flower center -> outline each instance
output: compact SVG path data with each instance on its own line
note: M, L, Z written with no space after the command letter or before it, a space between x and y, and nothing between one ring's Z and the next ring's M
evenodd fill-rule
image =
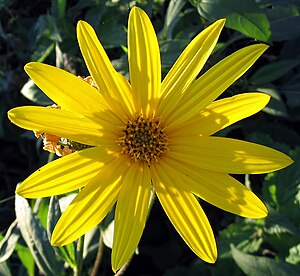
M131 159L135 162L139 160L147 162L149 166L152 161L157 162L159 157L168 149L168 140L159 120L153 116L150 118L144 118L143 115L138 115L132 120L128 120L126 124L122 128L123 136L117 139L117 143L121 148L121 154L125 154L129 155Z

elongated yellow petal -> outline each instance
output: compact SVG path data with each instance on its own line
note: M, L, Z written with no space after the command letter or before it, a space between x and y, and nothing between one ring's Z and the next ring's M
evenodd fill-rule
M174 112L174 107L177 107L182 94L184 91L195 79L203 67L214 48L217 42L218 38L225 23L225 19L220 19L205 29L190 42L172 67L162 82L161 93L162 94L157 108L157 112L163 119Z
M166 158L162 165L164 170L169 171L174 177L179 185L184 189L195 194L204 200L226 211L248 218L262 218L266 216L268 212L266 207L256 195L239 182L227 174L208 171L199 169L199 168L188 166L177 160L173 160L169 158Z
M151 181L149 168L145 162L139 162L133 164L128 171L123 181L117 203L115 215L115 226L113 243L112 254L112 266L114 271L120 269L128 260L132 255L137 247L138 244L145 226L146 219L148 212L148 207L151 188Z
M128 169L128 166L124 159L114 159L112 162L105 164L99 174L89 183L84 187L61 216L52 234L51 244L57 246L61 246L72 242L99 224L111 209L116 201L121 187L122 177Z
M223 59L195 81L185 92L181 102L174 110L176 110L168 119L166 123L170 125L174 125L178 126L186 122L192 118L203 109L211 103L224 91L249 69L252 65L263 53L269 46L261 44L256 44L244 48Z
M131 91L130 90L130 85L126 83L124 77L119 74L113 67L94 30L87 22L79 21L77 27L77 35L80 48L86 64L90 73L107 102L114 111L118 114L129 115L134 113Z
M160 202L167 215L175 228L193 252L206 262L214 263L217 257L217 250L213 233L208 220L200 205L191 193L178 188L175 184L177 180L171 173L170 171L165 171L163 167L158 163L151 167L151 174L153 178L153 183Z
M49 163L37 170L21 183L17 188L16 193L27 198L36 198L47 197L67 193L83 187L88 183L99 173L105 162L111 159L103 148L98 147L89 149L74 153Z
M201 112L195 115L192 119L179 129L175 129L170 132L170 138L174 136L179 136L200 135L207 136L211 135L220 130L225 128L234 123L240 120L250 116L256 113L265 107L269 101L270 97L269 95L261 93L244 93L231 97L216 101L211 104Z
M142 112L146 115L153 112L160 94L161 78L161 68L160 53L156 35L150 20L144 11L136 7L133 7L130 12L128 24L128 53L130 77L132 87L133 99L135 107L137 112Z
M61 69L45 64L35 62L31 62L26 65L24 69L37 86L50 98L57 104L66 110L81 114L87 114L96 113L107 110L109 108L106 103L102 95L93 87L86 82L70 73Z
M293 162L287 155L273 149L260 145L228 138L214 137L186 137L182 138L178 138L172 140L172 144L169 145L170 150L167 155L188 165L192 165L207 170L225 173L229 173L244 174L244 173L255 174L271 172L285 167L289 165Z
M113 132L118 130L109 123L98 118L89 119L83 116L70 112L62 110L44 107L27 106L25 107L20 107L12 109L8 113L8 117L12 122L20 127L30 130L34 130L44 132L73 140L77 142L89 145L105 145L109 144L114 145L114 141L117 137L116 133Z

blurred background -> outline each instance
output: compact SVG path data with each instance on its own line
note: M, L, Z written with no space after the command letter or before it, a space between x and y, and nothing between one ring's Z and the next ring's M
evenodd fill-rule
M90 23L95 29L115 68L128 77L126 30L129 11L135 4L147 12L155 28L160 44L164 75L191 39L212 22L220 18L226 18L227 22L216 48L201 74L226 56L243 47L260 42L267 43L270 47L248 72L225 92L220 97L232 96L244 92L260 91L272 95L272 100L263 111L224 130L216 135L231 137L251 141L278 149L294 159L294 164L283 170L265 175L240 175L236 177L259 196L271 212L266 219L254 220L241 218L225 212L205 202L201 202L210 221L217 240L219 256L215 265L209 265L197 258L181 239L165 215L159 203L155 202L138 249L139 253L134 258L124 275L300 275L300 127L300 0L176 0L172 1L158 0L129 1L125 0L54 0L50 1L0 0L0 275L27 275L50 274L41 270L38 254L24 240L15 222L15 187L31 173L55 157L42 150L42 141L35 138L32 132L23 130L10 123L7 118L7 111L13 107L25 105L52 105L51 101L29 80L23 69L27 62L36 61L54 65L80 76L88 75L76 38L76 22L82 19ZM31 218L38 227L32 229L32 235L43 235L46 230L49 199L29 201ZM110 216L103 223L101 230L105 237L102 261L97 275L112 275L110 264ZM91 232L85 249L84 275L90 275L97 254L99 231ZM51 263L62 268L57 275L71 275L71 266L62 266L64 258L52 252Z

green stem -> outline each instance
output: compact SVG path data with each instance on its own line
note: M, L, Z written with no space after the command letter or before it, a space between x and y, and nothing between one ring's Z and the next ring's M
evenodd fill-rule
M77 253L76 258L77 256L76 264L76 268L74 270L74 276L80 276L81 274L83 262L83 254L84 244L84 240L85 234L78 239L77 248Z

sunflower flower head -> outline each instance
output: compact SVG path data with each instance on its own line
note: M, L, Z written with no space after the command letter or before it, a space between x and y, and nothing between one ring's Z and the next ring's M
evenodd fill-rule
M153 27L147 14L135 6L130 12L128 26L128 56L130 77L129 81L114 69L93 29L88 23L80 21L77 26L77 35L80 48L91 77L85 81L63 70L42 63L29 63L24 68L31 78L61 109L38 107L19 107L9 111L8 116L13 123L23 128L57 136L92 147L65 156L42 167L27 178L17 189L17 194L30 198L54 196L83 188L62 215L53 232L51 243L56 246L71 243L99 224L116 203L115 223L112 253L112 267L114 271L120 269L133 254L141 238L146 221L152 190L156 193L161 206L179 234L194 253L206 262L214 263L217 256L216 244L210 224L197 198L204 200L231 213L250 218L261 218L267 216L267 209L257 196L229 174L255 174L271 172L286 167L292 162L289 157L273 149L252 143L212 135L230 125L259 111L267 105L270 97L260 93L250 92L219 100L215 99L241 76L263 53L268 47L262 44L247 46L222 60L197 78L213 49L225 23L223 18L209 26L193 39L178 58L166 76L161 81L161 64L159 46Z

